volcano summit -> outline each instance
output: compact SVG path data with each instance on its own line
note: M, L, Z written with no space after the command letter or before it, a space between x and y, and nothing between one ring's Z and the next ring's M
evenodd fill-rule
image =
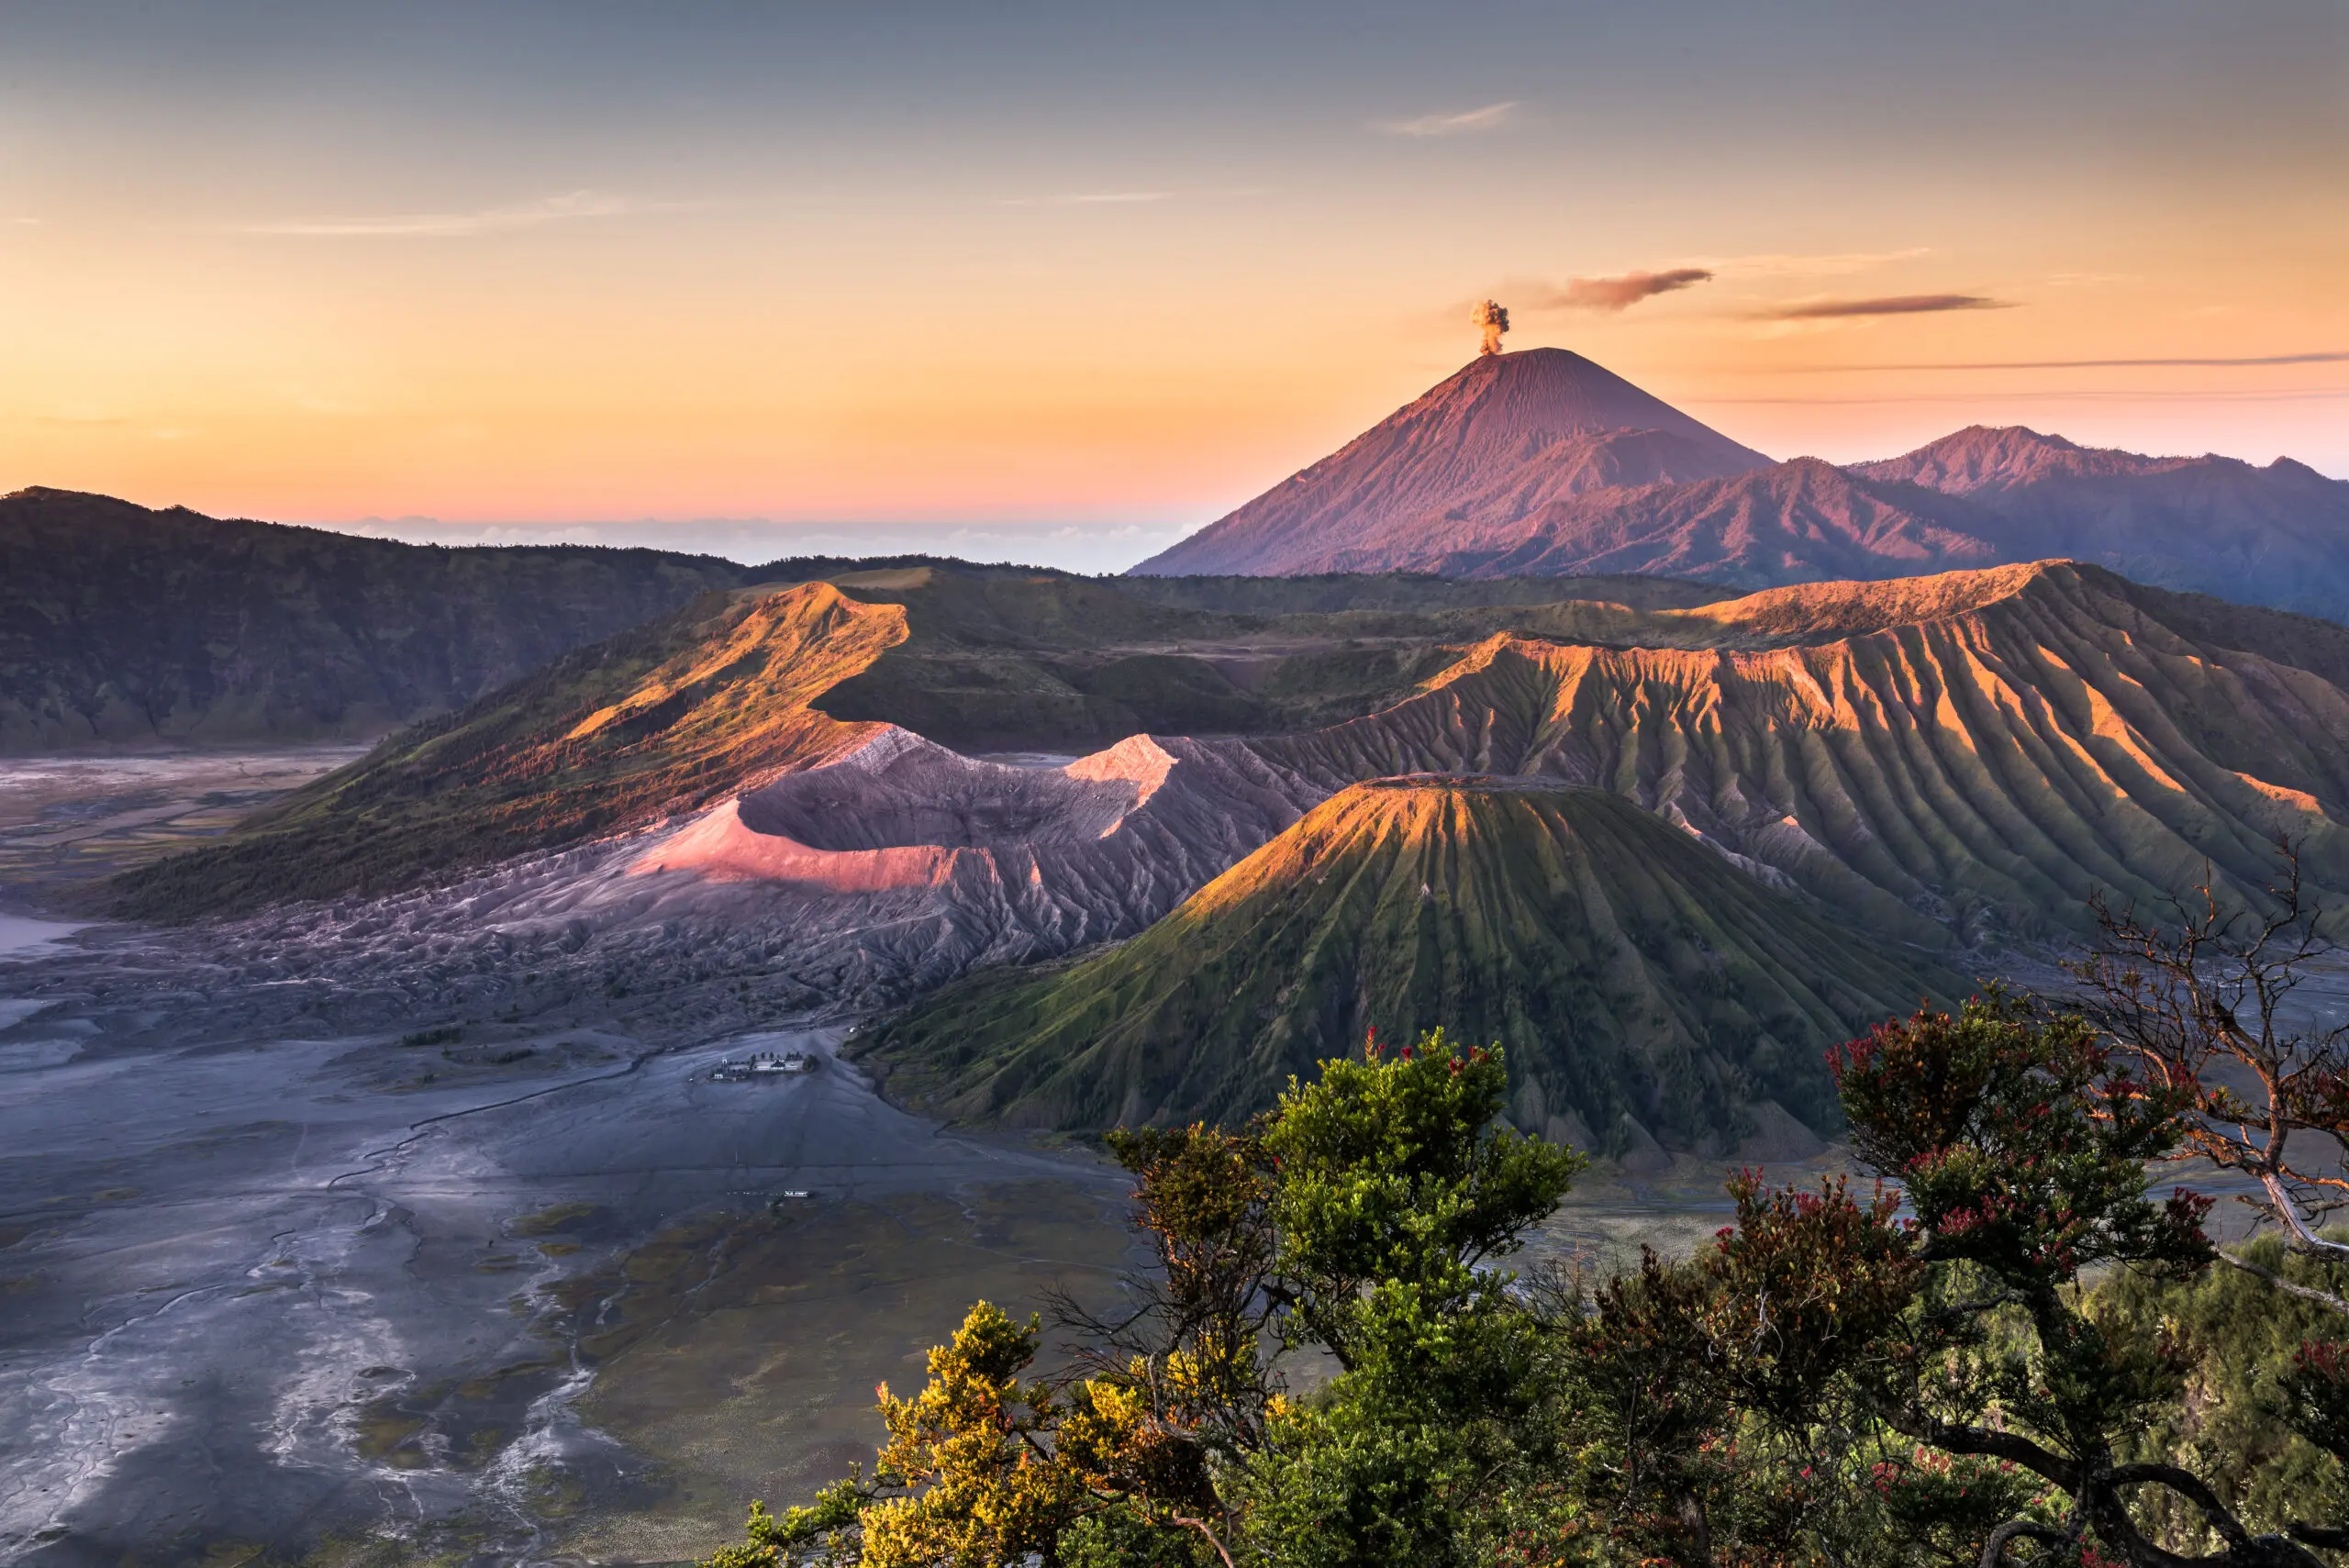
M2349 485L2286 458L2263 467L2220 456L2160 458L2090 448L2020 427L1970 427L1895 459L1840 467L1812 457L1773 462L1571 351L1539 349L1481 357L1345 447L1131 571L1140 575L1419 572L1468 578L1638 574L1696 578L1744 590L1841 579L1887 579L2061 558L2094 562L2143 583L2343 619L2349 618Z
M1430 540L1516 525L1551 503L1595 491L1724 477L1768 466L1771 460L1730 439L1580 355L1554 348L1482 356L1343 448L1132 571L1139 575L1264 574L1394 570L1405 555L1422 555Z

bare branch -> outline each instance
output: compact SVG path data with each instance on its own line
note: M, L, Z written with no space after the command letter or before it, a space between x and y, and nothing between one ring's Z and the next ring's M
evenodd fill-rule
M2307 1301L2344 1316L2349 1316L2349 1299L2292 1282L2278 1273L2223 1250L2217 1250L2215 1254L2219 1261L2242 1272L2254 1275L2280 1292Z

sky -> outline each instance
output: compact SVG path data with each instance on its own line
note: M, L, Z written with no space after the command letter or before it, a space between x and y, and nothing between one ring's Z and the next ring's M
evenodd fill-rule
M401 535L606 538L759 553L936 548L1108 570L1152 552L1338 446L1468 360L1478 299L1510 307L1509 347L1571 347L1774 457L1880 458L1971 423L2023 423L2098 446L2299 460L2349 475L2349 4L7 4L0 6L0 492L35 484Z

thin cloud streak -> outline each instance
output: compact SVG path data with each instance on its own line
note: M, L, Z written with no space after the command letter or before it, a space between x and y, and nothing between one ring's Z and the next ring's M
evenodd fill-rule
M1686 267L1657 272L1637 271L1615 276L1576 277L1538 302L1536 308L1620 312L1643 300L1711 281L1716 274L1706 268Z
M1851 274L1932 254L1932 247L1915 247L1888 251L1807 254L1768 253L1714 258L1692 258L1687 264L1731 275L1792 276L1835 276Z
M1516 100L1507 100L1462 113L1427 115L1406 119L1380 123L1377 128L1391 135L1417 138L1434 138L1475 134L1497 128L1506 123L1520 105Z
M2203 403L2226 404L2292 403L2349 400L2349 387L2284 391L2216 391L2205 389L2096 388L2054 390L2017 388L1859 395L1791 395L1690 396L1679 400L1690 408L1716 406L1868 406L1900 404L1973 406L1995 405L2002 401L2020 406L2059 408L2073 403Z
M1820 320L2010 308L2014 303L1975 295L1939 294L1814 300L1775 306L1759 313L1762 319L1784 321Z
M583 189L517 204L462 213L423 213L285 221L245 226L243 232L266 235L340 238L457 238L528 229L560 222L621 216L644 209L616 194Z
M2055 360L2020 361L1959 361L1793 366L1782 367L1771 373L1825 373L1864 372L1963 372L2121 368L2245 368L2349 362L2349 351L2316 351L2266 356L2235 357L2165 357Z

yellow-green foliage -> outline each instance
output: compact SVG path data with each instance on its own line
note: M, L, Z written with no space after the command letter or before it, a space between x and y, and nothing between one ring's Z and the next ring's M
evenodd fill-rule
M2349 1470L2297 1434L2284 1419L2280 1382L2305 1342L2349 1340L2349 1328L2340 1317L2233 1267L2217 1266L2188 1284L2165 1283L2132 1273L2116 1273L2096 1288L2090 1309L2119 1332L2175 1344L2188 1364L2183 1399L2161 1408L2131 1446L2131 1459L2170 1457L2205 1476L2254 1530L2278 1530L2292 1519L2349 1517ZM2349 1268L2287 1255L2279 1240L2267 1236L2241 1248L2243 1258L2298 1284L2340 1294L2349 1290ZM2174 1549L2206 1552L2220 1546L2181 1498L2154 1493L2148 1517Z

